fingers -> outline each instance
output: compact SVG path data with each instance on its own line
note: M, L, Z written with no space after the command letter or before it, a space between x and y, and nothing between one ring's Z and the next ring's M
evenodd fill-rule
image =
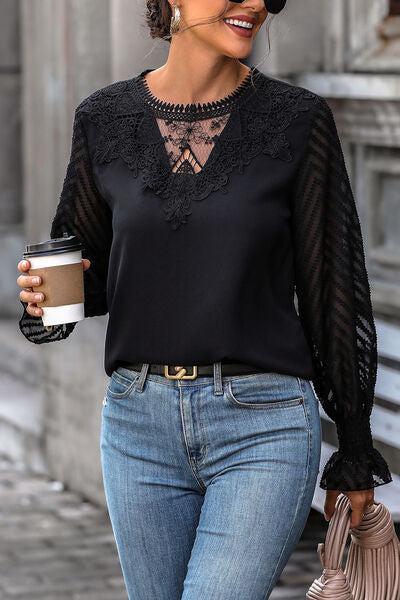
M35 304L37 302L44 300L44 294L40 292L35 292L32 290L33 286L39 286L42 281L40 276L19 275L17 279L17 283L22 289L19 294L20 301L21 300L28 303L26 310L32 316L40 316L43 314L43 310ZM20 260L17 266L20 273L26 273L31 267L29 260Z
M359 526L363 518L364 514L364 507L356 507L352 509L351 513L350 528L354 528Z
M17 284L21 287L25 288L30 287L37 286L41 284L41 276L20 275L17 279ZM30 262L26 260L19 261L17 266L19 271L22 273L28 272L31 267Z
M43 309L35 304L38 302L42 302L45 298L43 293L33 291L32 287L41 285L42 281L41 276L19 275L17 279L17 283L22 289L19 294L20 300L28 303L26 310L32 316L39 316L43 315ZM22 273L28 272L31 267L30 262L24 259L18 262L18 270ZM90 268L92 262L88 259L82 259L83 270L85 271Z
M17 279L17 282L20 287L24 287L24 288L28 287L39 286L41 283L41 277L39 276L20 275Z
M32 316L38 317L44 314L42 308L37 306L36 302L43 301L44 299L44 293L34 292L30 290L24 289L20 292L19 296L22 301L27 303L26 311Z
M44 315L43 314L43 310L34 303L28 303L26 310L28 313L29 314L36 317Z
M374 489L369 490L349 491L345 493L349 499L351 507L351 512L350 527L354 528L358 527L361 523L363 519L365 513L369 507L373 505L374 501Z
M19 296L22 301L34 303L41 302L44 300L44 294L41 292L36 292L25 289L24 289L20 291Z
M344 494L348 497L351 506L350 527L355 528L361 524L365 514L374 503L374 489L367 490L347 491L342 492ZM324 516L328 522L334 513L336 501L338 496L341 492L340 491L334 490L327 490L324 508Z
M336 490L327 490L326 495L324 507L324 517L328 522L331 518L335 510L335 506L336 500L341 491Z
M30 268L30 262L26 260L22 260L20 261L19 261L17 266L19 271L22 272L28 271Z

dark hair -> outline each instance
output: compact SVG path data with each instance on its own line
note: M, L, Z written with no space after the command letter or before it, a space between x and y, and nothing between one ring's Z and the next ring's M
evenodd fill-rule
M169 35L169 30L172 13L169 2L166 0L147 0L146 15L145 13L146 22L150 30L150 36L153 38L163 38Z
M145 13L146 22L150 30L150 36L153 38L161 38L170 41L170 23L172 15L171 7L168 0L147 0L146 15ZM228 3L227 0L224 10L210 19L202 21L202 23L211 23L219 20L225 14ZM192 27L201 23L199 23L190 26ZM189 28L185 26L185 30Z

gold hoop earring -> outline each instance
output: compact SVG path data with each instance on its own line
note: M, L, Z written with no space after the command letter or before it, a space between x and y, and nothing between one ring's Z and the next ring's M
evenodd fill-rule
M181 18L179 6L173 5L173 15L171 19L170 26L170 33L171 35L179 31L180 19Z

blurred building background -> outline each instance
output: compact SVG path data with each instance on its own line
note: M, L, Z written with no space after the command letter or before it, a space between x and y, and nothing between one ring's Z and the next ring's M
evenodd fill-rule
M0 372L2 381L0 401L0 452L39 472L47 473L91 500L104 504L98 444L101 407L107 380L103 367L103 349L107 317L95 317L81 322L70 337L62 343L35 345L28 342L17 329L20 310L17 266L26 243L48 239L51 222L60 193L70 151L74 107L89 93L111 82L133 76L146 68L160 66L166 59L169 43L150 39L144 18L145 0L0 0L0 251L3 279L1 287ZM400 474L400 134L400 0L288 0L287 11L275 17L270 30L271 50L268 54L267 32L261 30L253 55L243 61L269 74L309 88L326 97L334 111L361 219L380 348L380 361L373 426L376 445L385 455L394 474ZM336 444L335 429L324 416L323 423L325 450ZM384 488L400 517L400 497L397 480ZM322 501L316 491L315 506Z

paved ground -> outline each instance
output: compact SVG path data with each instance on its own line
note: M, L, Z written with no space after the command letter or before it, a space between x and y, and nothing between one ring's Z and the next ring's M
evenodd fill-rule
M81 500L79 496L67 490L58 482L50 481L43 477L30 475L4 459L0 461L0 600L127 600L108 515L101 509ZM301 541L282 574L280 581L270 600L304 600L306 590L315 576L319 576L321 570L316 553L316 540L323 541L326 525L321 515L312 510Z

